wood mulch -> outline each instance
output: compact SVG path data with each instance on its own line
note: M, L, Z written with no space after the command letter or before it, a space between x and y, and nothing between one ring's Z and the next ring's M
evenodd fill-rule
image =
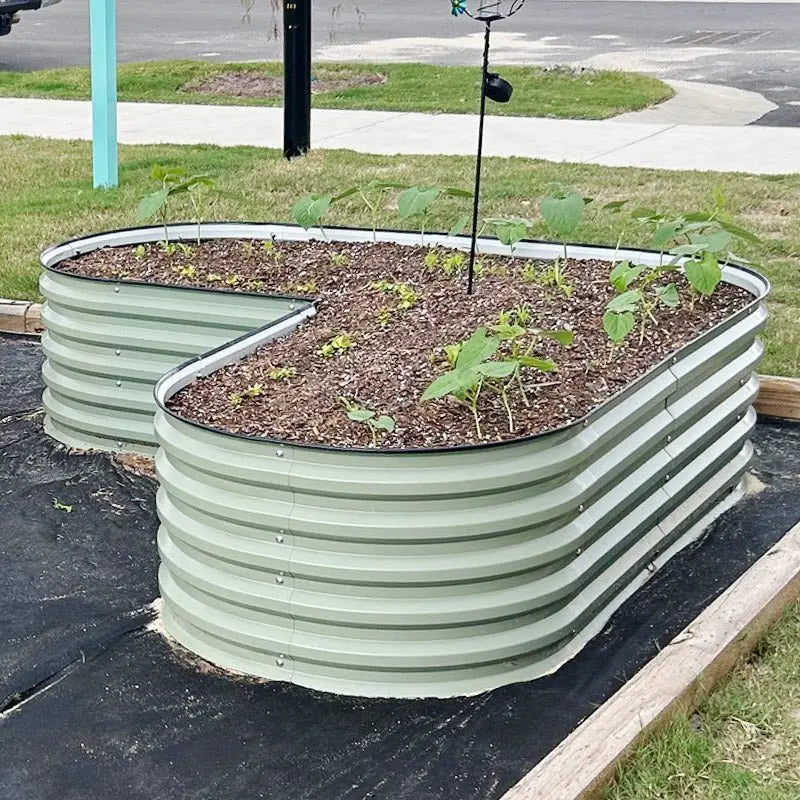
M252 98L282 98L284 93L284 78L280 76L271 76L252 71L226 71L193 81L183 87L182 91L189 93ZM318 94L381 85L386 83L387 77L384 73L353 70L330 72L324 70L317 75L312 77L311 94Z
M681 308L657 310L658 325L648 325L641 345L638 332L613 350L602 328L602 313L615 292L608 282L609 262L569 260L566 275L572 294L543 282L549 263L482 255L474 296L466 296L465 254L439 248L433 269L428 248L381 243L348 244L330 241L278 242L218 240L166 254L161 246L105 249L78 256L60 265L65 271L106 278L317 298L318 315L287 338L267 344L254 354L178 392L168 404L179 416L234 433L292 442L350 447L368 447L372 439L367 424L348 420L343 400L394 418L395 431L378 435L379 448L436 448L509 440L551 430L577 420L682 346L752 301L750 294L729 284L722 284L711 298L692 300L687 282L677 275ZM425 387L449 369L444 347L466 340L478 327L495 325L500 314L521 307L531 314L530 327L573 330L576 338L569 348L544 339L536 348L536 355L556 361L558 372L543 373L529 367L522 375L529 406L516 386L509 389L513 433L499 393L484 389L479 406L483 439L478 438L471 413L450 398L420 403ZM378 281L404 285L420 297L409 308L400 311L398 294L374 286ZM322 348L340 334L349 337L353 345L331 358L321 355Z

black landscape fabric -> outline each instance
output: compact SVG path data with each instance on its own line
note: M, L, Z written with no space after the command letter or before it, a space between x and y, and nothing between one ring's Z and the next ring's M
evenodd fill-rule
M495 800L641 667L800 519L800 427L765 421L756 428L754 475L763 486L709 528L705 538L677 556L615 614L603 632L578 656L550 677L468 698L411 701L369 700L324 695L292 686L231 678L169 647L149 625L157 592L155 484L125 472L107 456L73 454L44 435L39 405L41 354L36 343L0 338L0 493L0 709L0 800L302 800Z

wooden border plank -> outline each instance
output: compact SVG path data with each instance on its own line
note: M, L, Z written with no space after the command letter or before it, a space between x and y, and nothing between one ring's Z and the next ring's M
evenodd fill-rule
M760 389L756 404L756 408L759 414L774 417L796 420L800 420L800 379L775 376L760 376Z
M741 658L753 649L765 632L800 595L800 527L799 523L744 574L631 680L583 723L515 786L503 796L502 800L586 800L597 796L612 780L618 768L638 744L677 714L692 711L732 669Z

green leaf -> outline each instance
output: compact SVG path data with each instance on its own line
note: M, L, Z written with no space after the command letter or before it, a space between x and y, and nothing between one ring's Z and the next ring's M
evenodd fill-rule
M537 332L544 337L553 340L566 347L571 345L574 341L575 335L573 331L564 329L559 330L544 330Z
M345 199L359 192L359 187L353 186L341 192L332 198L332 202L337 202L341 200Z
M692 236L691 240L693 244L701 245L703 249L711 253L718 253L727 252L733 242L734 238L730 232L724 230L720 230L711 233Z
M612 213L617 213L627 204L628 200L620 200L607 203L602 206L602 210L609 211Z
M752 243L757 244L761 243L761 239L750 231L732 222L725 220L717 220L717 224L725 230L737 238Z
M520 218L495 218L491 220L486 220L494 226L495 234L499 241L503 244L507 246L513 247L523 239L532 225L530 221Z
M469 191L457 188L449 187L443 190L443 193L448 196L460 198L471 199L473 198L473 193Z
M603 316L603 326L606 333L611 340L616 343L622 341L630 332L633 329L635 320L633 314L629 312L618 313L607 309Z
M501 362L487 362L480 364L475 367L475 371L486 377L500 379L508 377L514 373L517 367L516 363L512 361L505 361Z
M292 208L292 216L296 223L307 230L312 227L317 226L324 215L330 207L333 201L333 197L329 195L316 196L308 195L299 199Z
M557 370L557 365L551 359L545 359L529 356L521 356L518 360L520 365L536 369L543 372L551 372Z
M613 313L619 314L626 313L632 313L637 310L642 299L642 293L638 290L632 290L619 295L610 301L607 306L607 310Z
M138 221L142 221L151 218L160 212L164 207L168 200L170 194L168 188L162 188L144 197L138 205L136 217Z
M665 286L661 286L656 288L655 292L661 303L671 308L678 308L680 305L680 300L677 288L673 282Z
M681 232L686 221L682 218L678 218L661 224L656 230L651 241L651 245L655 248L661 250Z
M487 337L486 328L482 327L475 331L470 338L463 343L456 362L456 371L463 370L469 370L494 355L500 345L500 338Z
M362 408L352 408L347 411L347 416L350 420L358 422L365 422L375 417L375 412L371 410Z
M451 236L459 236L469 223L470 221L470 217L467 213L458 217L454 222L450 229L449 234Z
M398 205L398 212L403 219L405 219L426 213L429 208L438 198L440 194L440 189L432 188L423 190L418 187L411 187L400 194L397 199Z
M372 427L391 433L395 430L396 424L395 420L390 416L386 415L382 415L372 422Z
M580 224L584 215L585 205L584 198L576 193L570 193L563 197L551 196L545 198L541 201L540 208L543 219L549 228L559 235L564 236L571 234Z
M631 211L631 218L642 221L654 221L664 219L664 215L651 208L644 207L640 207Z
M629 287L643 272L648 268L644 266L634 266L628 261L623 261L616 265L610 274L609 279L611 284L620 292L626 291Z
M687 279L695 291L700 294L706 296L711 296L723 277L717 258L712 253L706 253L702 259L688 262L684 265L684 271Z
M714 204L717 209L722 210L727 206L727 200L720 186L719 185L715 185L712 190L712 200Z
M459 394L477 383L478 379L473 372L465 370L454 370L444 374L431 383L422 395L421 400L423 402L443 397L449 394Z

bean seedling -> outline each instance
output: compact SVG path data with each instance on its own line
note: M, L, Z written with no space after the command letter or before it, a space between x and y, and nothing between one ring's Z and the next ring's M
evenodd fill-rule
M272 368L268 374L269 379L277 382L282 381L286 381L296 376L297 372L296 368L292 366L288 366L286 367Z
M385 436L394 432L396 425L394 418L385 414L380 415L375 411L341 397L340 401L344 407L348 418L352 421L366 425L371 437L370 447L377 448L379 443L379 435Z
M246 388L243 392L237 393L233 393L228 396L229 404L234 407L240 406L247 401L262 396L264 392L263 384L257 383Z
M194 191L201 186L207 189L213 187L213 180L207 175L189 175L184 168L167 168L161 165L156 165L151 171L151 178L161 184L159 189L145 196L140 202L137 209L137 221L143 221L158 216L163 226L165 243L169 243L168 223L170 202L175 196ZM200 223L198 220L198 242L199 240L199 227Z
M341 333L328 340L317 352L324 358L331 358L340 355L355 346L353 339L346 333Z

